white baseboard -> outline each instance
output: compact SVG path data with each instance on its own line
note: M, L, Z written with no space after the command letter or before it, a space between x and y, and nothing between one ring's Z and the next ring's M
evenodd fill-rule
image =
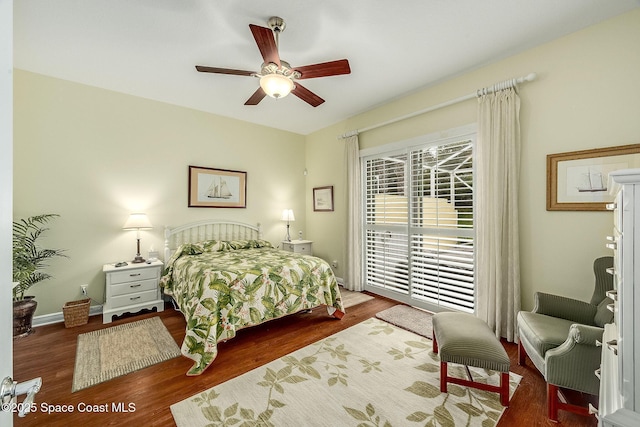
M51 324L64 322L64 317L63 312L58 312L49 314L37 316L34 317L32 323L33 327L43 326ZM90 307L90 311L89 316L101 314L103 309L102 305L95 305Z
M32 323L33 327L35 327L64 322L63 312L56 312L58 313L45 314L47 315L34 316ZM103 305L95 305L90 307L90 311L89 316L97 315L102 314L103 309ZM344 286L344 279L340 277L336 277L336 280L339 285Z

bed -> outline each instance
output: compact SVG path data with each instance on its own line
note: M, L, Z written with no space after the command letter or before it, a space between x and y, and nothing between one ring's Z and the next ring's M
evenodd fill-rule
M263 240L260 227L236 222L203 221L174 228L165 228L165 267L160 282L165 294L171 296L187 322L185 338L181 347L182 354L195 362L186 375L200 375L214 360L218 352L217 344L234 337L239 329L256 325L297 312L321 306L327 306L328 314L340 319L345 312L336 279L328 263L320 258L278 250L270 242Z

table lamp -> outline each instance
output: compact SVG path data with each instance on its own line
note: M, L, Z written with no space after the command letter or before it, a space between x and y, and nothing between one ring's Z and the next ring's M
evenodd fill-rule
M141 263L145 262L145 259L141 257L140 250L140 230L145 229L151 229L153 228L146 214L142 213L132 213L125 223L123 227L124 230L137 230L137 250L136 257L132 261L132 263Z
M290 222L296 221L295 220L294 213L292 209L285 209L284 211L283 209L281 220L286 221L287 223L287 232L285 240L289 242L291 241L290 234Z

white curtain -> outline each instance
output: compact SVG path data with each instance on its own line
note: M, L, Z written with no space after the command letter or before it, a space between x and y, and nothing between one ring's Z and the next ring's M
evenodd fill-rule
M346 264L344 282L344 287L349 290L356 291L362 291L364 287L362 280L362 212L360 164L358 135L346 137L345 141L347 180L347 209Z
M519 255L518 200L520 153L520 125L519 121L520 99L514 87L479 96L478 113L478 138L476 156L476 201L477 289L477 316L486 321L490 327L494 329L497 337L503 337L512 342L517 339L516 317L520 307L520 276Z

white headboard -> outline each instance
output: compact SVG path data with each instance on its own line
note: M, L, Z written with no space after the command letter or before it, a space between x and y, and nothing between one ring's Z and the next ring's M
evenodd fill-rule
M217 220L202 220L204 221L194 222L173 228L169 227L165 227L165 239L164 258L165 262L169 259L175 249L180 245L184 243L195 243L210 240L239 240L262 239L261 225L258 223L254 225L231 221Z

